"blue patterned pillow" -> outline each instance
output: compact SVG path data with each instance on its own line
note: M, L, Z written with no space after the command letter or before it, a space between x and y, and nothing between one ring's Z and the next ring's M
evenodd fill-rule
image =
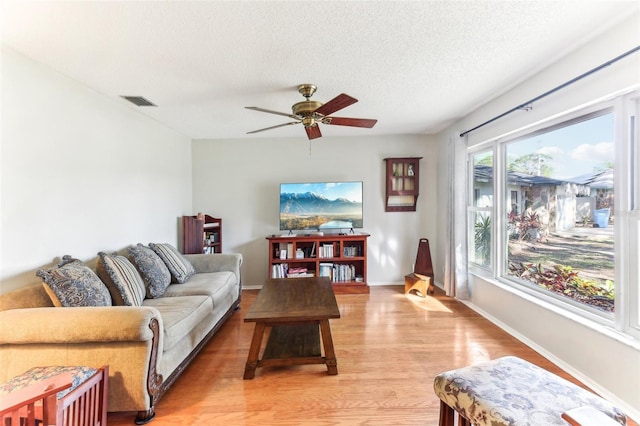
M139 243L135 246L128 247L128 253L131 260L136 266L140 273L146 285L146 295L150 298L157 298L162 296L171 282L171 274L167 267L160 257L151 249Z
M103 280L110 292L115 305L136 306L141 306L144 299L146 291L144 282L134 265L124 256L99 252L98 254L99 258L96 268L99 276Z
M71 307L94 306L109 306L113 303L108 290L98 276L83 262L68 255L64 255L60 263L55 267L44 269L39 269L35 274L45 282L45 289L51 298L55 306Z
M169 244L165 243L155 244L150 242L149 246L163 261L171 273L172 277L172 282L183 283L187 281L191 276L195 274L195 270L191 263L182 255L178 252L176 248Z

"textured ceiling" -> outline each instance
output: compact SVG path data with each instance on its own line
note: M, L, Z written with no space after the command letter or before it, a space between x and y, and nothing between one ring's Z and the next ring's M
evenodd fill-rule
M619 19L639 9L639 1L339 1L91 1L2 1L2 40L3 44L163 123L191 138L306 137L301 124L250 135L245 132L292 121L285 117L248 110L243 106L254 106L289 113L292 104L304 99L295 89L299 83L313 83L319 87L312 99L325 102L344 91L360 101L333 115L379 119L374 129L322 126L324 136L423 134L436 132L558 59ZM138 108L121 99L120 95L143 96L159 106L155 108Z

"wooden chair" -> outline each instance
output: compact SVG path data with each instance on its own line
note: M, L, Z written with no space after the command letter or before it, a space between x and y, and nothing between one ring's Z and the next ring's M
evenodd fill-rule
M405 275L405 295L414 290L420 293L421 297L426 297L428 293L433 294L435 289L434 284L434 275L428 239L422 237L419 241L417 255L413 273Z
M60 425L69 426L106 426L107 418L108 366L104 366L69 392L59 397L58 393L71 388L74 377L72 372L63 373L39 380L35 380L26 386L0 396L0 421L2 426Z

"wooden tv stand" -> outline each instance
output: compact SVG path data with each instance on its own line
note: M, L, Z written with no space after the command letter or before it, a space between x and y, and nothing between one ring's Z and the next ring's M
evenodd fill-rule
M293 279L306 276L328 276L331 280L334 292L338 294L351 293L369 293L369 287L367 283L367 240L369 234L364 233L316 235L311 234L284 236L268 236L268 277L276 279L285 278Z

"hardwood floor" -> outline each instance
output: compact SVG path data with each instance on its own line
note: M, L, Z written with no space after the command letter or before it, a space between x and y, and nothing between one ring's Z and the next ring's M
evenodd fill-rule
M444 296L438 289L435 297L422 298L412 294L405 297L402 286L371 287L371 293L363 295L336 295L342 318L330 321L338 363L339 375L329 376L325 365L310 365L287 367L266 367L258 369L253 380L242 380L254 324L242 322L258 291L243 291L242 308L224 325L156 406L156 418L151 422L151 426L208 424L243 425L338 425L371 424L438 425L439 401L433 391L433 378L440 372L507 355L516 355L572 381L579 383L539 354L460 303ZM136 413L109 413L108 425L132 425Z

